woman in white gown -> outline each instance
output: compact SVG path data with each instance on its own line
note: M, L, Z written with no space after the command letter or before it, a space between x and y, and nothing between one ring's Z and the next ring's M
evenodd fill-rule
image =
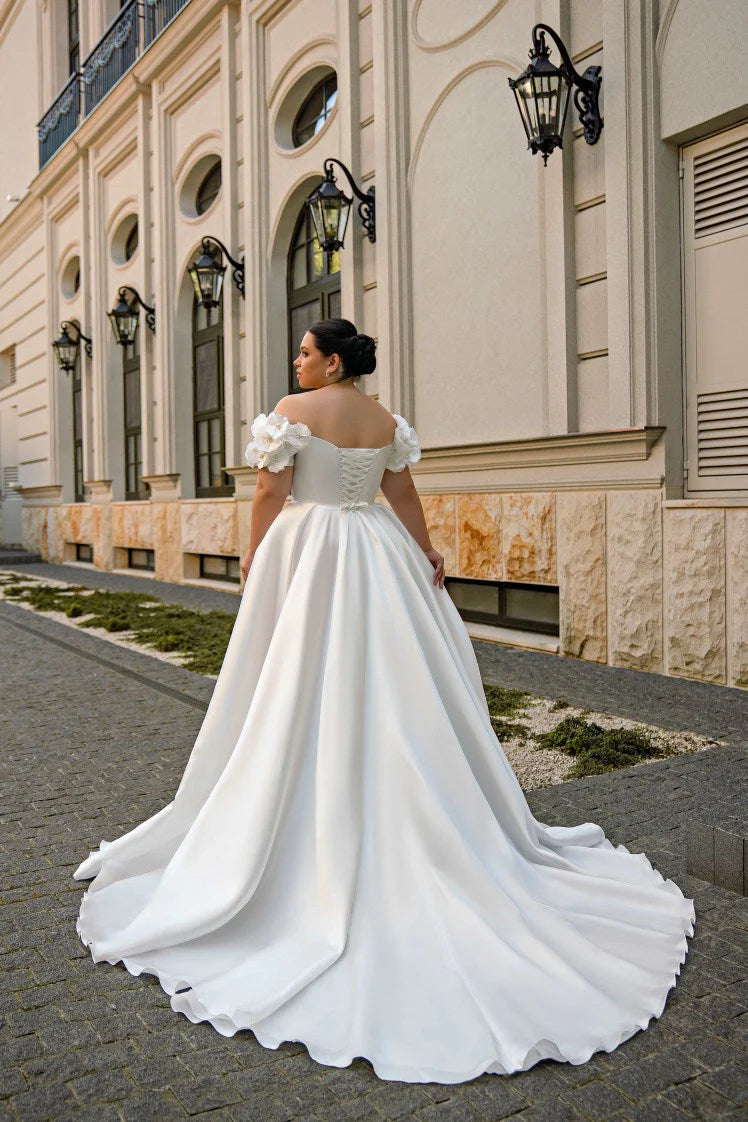
M344 319L317 323L305 334L296 364L302 387L320 392L290 396L254 420L246 460L260 468L241 603L212 698L174 798L152 817L90 854L73 873L76 879L95 878L82 899L76 930L96 962L121 963L133 974L155 973L175 1010L228 1036L249 1028L264 1047L300 1040L316 1062L341 1067L365 1056L381 1079L449 1084L528 1068L546 1058L582 1065L595 1051L610 1051L662 1013L696 924L693 902L644 855L610 843L597 823L555 828L535 819L492 728L474 649L444 584L443 559L432 547L407 465L420 459L419 439L409 423L358 392L354 379L375 369L374 342ZM380 487L395 509L374 501Z

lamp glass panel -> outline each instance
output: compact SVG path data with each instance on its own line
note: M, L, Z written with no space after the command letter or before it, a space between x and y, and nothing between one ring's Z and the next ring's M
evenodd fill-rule
M320 279L324 274L324 255L318 238L316 235L309 244L310 253L309 272L309 281L311 282Z

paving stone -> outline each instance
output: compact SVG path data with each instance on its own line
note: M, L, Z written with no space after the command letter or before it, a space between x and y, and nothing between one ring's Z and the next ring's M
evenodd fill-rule
M121 1070L100 1070L79 1079L72 1080L70 1084L80 1102L85 1105L91 1105L95 1103L109 1103L128 1098L134 1093L135 1087L132 1078Z
M704 1065L696 1058L685 1053L681 1050L674 1049L653 1055L609 1075L608 1082L630 1099L636 1101L668 1087L699 1075L705 1070Z
M625 1117L633 1122L686 1122L688 1116L674 1105L668 1102L660 1096L654 1096L627 1112Z
M150 1091L146 1093L137 1093L125 1102L119 1104L120 1117L126 1122L174 1122L190 1117L170 1091L157 1092Z
M630 1100L623 1095L615 1088L610 1086L600 1079L596 1079L585 1083L573 1090L564 1091L561 1095L559 1100L573 1108L584 1116L602 1120L610 1117L630 1106Z
M36 1087L22 1094L12 1096L7 1103L16 1118L23 1122L55 1122L64 1117L68 1117L76 1107L76 1101L70 1088L65 1084Z
M544 656L516 661L476 643L479 660L494 680L548 696L570 688L592 708L636 709L641 720L663 700L672 721L699 711L704 732L728 728L730 746L534 791L527 798L535 815L551 825L599 820L611 840L648 855L658 869L696 899L697 929L677 987L671 991L663 1015L611 1053L597 1053L583 1066L545 1061L507 1077L485 1075L460 1085L410 1084L379 1080L367 1060L359 1058L342 1070L314 1063L301 1042L285 1042L276 1050L263 1048L249 1030L224 1039L207 1024L194 1025L174 1012L154 976L132 977L121 964L92 963L73 926L84 885L72 880L72 870L100 840L116 837L162 807L179 783L214 681L133 652L112 645L6 604L0 604L0 641L15 651L5 682L14 706L0 715L5 761L12 770L15 813L1 839L3 911L11 917L0 962L0 999L15 1003L0 1026L0 1058L10 1092L1 1105L11 1119L141 1122L210 1116L212 1122L378 1122L382 1119L416 1118L471 1122L513 1117L529 1122L686 1117L738 1117L745 1076L748 909L745 898L686 874L686 826L699 806L718 816L732 811L748 757L748 745L737 734L744 710L714 703L722 687L689 690L693 683L596 667ZM33 634L11 626L13 612L34 627ZM51 641L62 632L68 647Z
M228 1080L222 1080L218 1081L208 1078L197 1080L185 1080L171 1089L176 1099L190 1115L239 1102L242 1098L240 1091Z
M703 1073L700 1078L702 1082L736 1104L745 1104L748 1100L748 1065L734 1063L720 1067L715 1070Z
M666 1091L661 1092L660 1098L678 1109L689 1118L708 1121L722 1117L724 1113L733 1109L735 1105L732 1101L724 1097L697 1078L680 1084Z

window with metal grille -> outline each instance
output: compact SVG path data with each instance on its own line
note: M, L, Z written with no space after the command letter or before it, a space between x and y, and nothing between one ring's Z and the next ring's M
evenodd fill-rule
M142 479L142 434L140 376L140 327L135 335L135 343L123 348L124 431L125 445L125 495L127 501L148 498L149 489Z
M197 498L234 494L234 482L225 470L225 418L223 356L223 301L215 308L207 309L193 296L193 406L194 428L195 490Z
M81 350L79 346L76 358L76 363L72 375L73 419L74 487L75 502L85 502L90 495L90 489L84 486L83 443L82 396Z

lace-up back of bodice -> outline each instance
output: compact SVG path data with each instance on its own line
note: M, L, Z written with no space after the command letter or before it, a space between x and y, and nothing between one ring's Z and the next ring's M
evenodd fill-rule
M291 422L280 413L258 414L251 426L252 438L245 451L245 459L250 466L265 467L276 473L293 463L292 497L297 501L317 502L347 510L361 510L374 502L385 470L400 471L409 463L416 463L421 454L417 434L405 419L395 413L397 425L393 441L389 445L377 448L343 448L314 435L304 422Z

